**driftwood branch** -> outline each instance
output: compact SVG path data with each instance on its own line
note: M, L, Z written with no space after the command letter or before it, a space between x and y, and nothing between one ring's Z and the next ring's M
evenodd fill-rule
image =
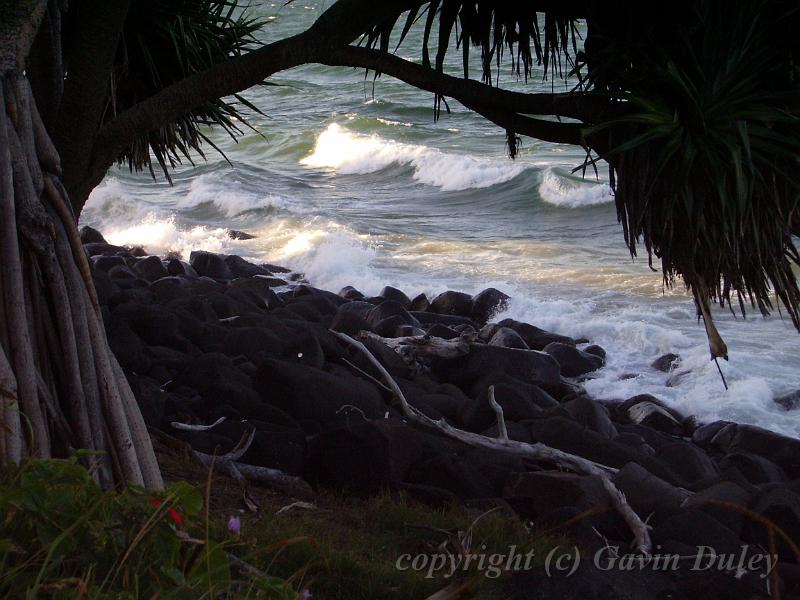
M212 429L226 420L226 416L222 416L213 423L208 425L193 425L175 421L170 423L171 426L176 429L186 431L207 431Z
M495 398L495 388L492 384L488 389L488 396L489 402L495 413L497 418L498 432L498 436L501 441L509 441L508 433L503 410Z
M221 456L215 456L192 450L193 455L202 464L208 467L212 467L232 478L241 481L246 480L261 484L299 498L311 498L315 495L309 484L299 477L289 475L279 470L237 462L247 451L252 443L255 436L255 430L251 430L249 434L245 434L231 451Z
M396 396L405 417L414 424L437 431L471 446L503 451L532 460L549 462L585 475L593 475L599 477L604 487L608 492L613 505L626 522L634 535L638 550L645 555L649 555L652 547L648 527L628 504L623 493L611 481L610 476L616 473L616 469L599 464L579 456L567 453L540 443L531 444L507 439L495 439L454 428L443 420L435 421L410 406L400 388L385 368L362 343L343 333L332 331L339 339L361 351L382 375Z

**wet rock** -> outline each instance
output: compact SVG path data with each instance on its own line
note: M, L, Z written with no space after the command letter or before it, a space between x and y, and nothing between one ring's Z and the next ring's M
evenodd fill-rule
M716 465L701 448L690 442L679 441L659 448L656 453L656 457L676 473L689 489L696 489L696 484L704 481L708 481L718 475L719 471Z
M529 350L523 350L484 345L473 345L467 355L453 359L437 359L432 362L432 370L441 380L461 385L471 385L474 381L488 373L504 373L523 382L547 388L557 386L560 380L560 373L558 365L552 357L545 353Z
M487 288L472 297L471 304L470 316L479 326L483 326L497 314L507 308L510 297L504 293L494 288Z
M628 463L614 475L613 481L625 495L632 508L641 515L655 514L658 521L679 511L683 502L691 495L686 490L676 487L654 475L637 463Z
M561 369L561 374L567 377L577 377L599 369L603 366L604 360L600 357L582 351L570 345L559 342L553 342L544 347L544 352L554 357L558 363Z
M192 278L199 277L199 275L195 269L188 263L177 258L173 258L168 261L166 269L170 275L192 277Z
M408 308L411 311L418 311L423 312L429 310L430 306L430 303L427 297L423 292L411 300L410 304Z
M607 354L604 348L596 344L592 344L584 348L582 352L596 356L600 358L605 362Z
M720 461L719 465L721 469L736 468L749 482L754 484L775 483L781 483L786 481L786 476L782 468L771 461L761 456L746 452L733 452L725 455Z
M729 423L719 428L709 444L727 453L738 452L749 452L768 459L780 466L790 479L800 477L800 440L784 436L755 426Z
M472 321L468 318L455 315L449 315L426 312L410 311L410 314L424 326L427 325L439 324L450 327L454 329L463 325L473 325Z
M257 275L266 277L270 277L273 275L268 270L264 268L235 255L226 255L223 260L234 277L253 277Z
M233 229L229 229L227 232L229 238L235 240L246 240L255 239L257 236L247 233L243 231Z
M149 256L140 260L134 265L133 270L137 275L150 282L152 282L169 275L161 260L158 256Z
M618 433L617 429L611 420L608 409L602 404L585 396L581 396L570 401L566 402L561 405L575 421L596 432L609 439L613 439L617 437Z
M98 243L99 244L108 244L108 243L101 233L97 230L89 226L84 226L80 228L80 239L82 244Z
M338 295L348 300L360 300L364 298L364 294L352 286L344 286L338 293Z
M370 325L375 326L379 323L391 317L396 317L392 331L399 325L404 324L416 326L420 325L418 321L400 303L393 300L387 300L371 309L365 318Z
M129 267L125 264L120 264L111 267L108 271L108 274L112 279L117 280L133 280L138 279L138 275Z
M439 314L465 317L470 317L472 306L472 297L468 294L456 291L449 290L440 294L434 298L430 305L429 311Z
M655 398L646 394L629 398L622 406L621 410L628 418L633 423L646 426L665 433L678 434L682 431L682 426L678 418Z
M557 342L569 345L574 346L575 342L571 338L546 331L529 324L516 321L512 319L505 319L498 324L501 326L510 328L517 332L531 349L538 350L542 350L550 343Z
M512 329L505 327L498 327L492 336L488 343L491 345L509 348L514 348L528 350L529 348L519 334Z
M371 326L364 317L360 316L357 312L353 311L342 310L343 307L349 305L343 305L337 312L329 326L332 330L344 333L352 337L357 335L361 331L372 331Z
M190 255L190 264L196 270L199 275L209 277L215 279L233 279L233 274L230 268L221 255L203 251L193 251Z
M407 309L410 305L411 301L405 293L398 289L391 286L385 286L378 295L388 300L392 300L397 302Z
M789 392L774 398L775 403L782 408L788 411L800 408L800 390L794 390L796 391Z
M670 372L679 366L681 359L679 355L673 353L669 353L661 356L654 361L651 365L652 368L666 373Z
M127 254L126 248L109 244L104 242L92 242L88 243L84 243L83 248L90 257L101 255L116 255L119 253L123 253Z
M108 256L101 255L92 257L92 264L95 270L106 272L110 271L114 266L126 266L125 259L120 256Z
M449 340L457 338L460 336L460 333L454 329L438 323L435 323L428 328L427 333L431 336Z
M522 421L535 418L542 413L542 409L526 394L524 390L507 384L503 383L494 386L496 400L503 410L504 416L507 421ZM496 414L488 401L488 387L481 391L479 395L460 406L458 414L458 421L464 429L476 432L483 431L496 422Z

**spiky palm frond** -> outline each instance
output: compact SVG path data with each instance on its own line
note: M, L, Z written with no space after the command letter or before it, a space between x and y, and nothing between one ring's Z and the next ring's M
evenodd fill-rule
M400 30L395 50L401 45L414 25L419 22L424 23L422 42L422 64L442 72L446 53L450 48L452 35L455 30L455 45L462 50L463 73L468 78L470 69L470 45L480 49L482 81L491 83L508 51L512 68L517 75L526 79L532 75L534 65L543 66L543 77L554 70L562 77L574 66L578 48L577 17L567 12L553 11L537 12L536 2L499 2L487 0L425 0L403 15L398 14L373 28L365 35L364 44L368 47L388 51L392 31ZM432 63L430 49L435 43L437 50ZM398 26L404 15L403 27Z
M263 21L250 17L237 0L133 0L125 26L118 61L112 80L109 104L105 116L107 120L171 84L192 74L204 71L212 65L242 54L259 45L253 34L263 25ZM202 142L217 148L202 131L205 126L217 125L234 138L242 134L242 127L249 127L244 110L260 111L239 94L230 99L219 99L207 102L168 125L142 135L119 157L119 161L138 171L147 168L153 174L152 155L169 180L168 167L173 167L184 159L191 161L190 151L194 150L203 158Z
M791 265L800 265L800 258L792 236L800 235L800 88L787 42L787 19L797 20L796 12L774 13L777 3L758 3L732 11L727 3L711 0L700 3L694 24L672 48L651 51L633 65L648 76L631 77L619 98L632 106L628 116L595 129L610 132L612 150L606 155L610 163L618 213L631 254L636 254L637 243L643 243L649 255L660 258L664 281L670 286L679 275L694 292L705 288L713 299L728 305L735 294L744 313L746 300L766 315L773 308L772 293L780 299L796 327L800 328L800 291Z

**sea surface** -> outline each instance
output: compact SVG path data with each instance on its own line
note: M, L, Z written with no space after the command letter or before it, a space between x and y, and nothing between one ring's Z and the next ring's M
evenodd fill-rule
M702 420L729 419L800 437L800 410L786 412L773 403L774 395L800 388L800 334L778 313L765 319L754 313L743 319L717 307L713 314L730 351L730 362L720 364L729 385L727 392L709 355L703 325L697 321L693 303L682 288L664 289L660 273L649 269L646 254L633 261L623 241L605 171L572 174L585 156L580 148L525 139L518 159L508 159L503 131L451 101L449 112L434 120L433 97L389 77L366 77L363 70L311 65L280 74L245 95L265 112L249 119L258 132L249 131L235 143L219 132L210 133L232 164L209 148L207 160L181 166L173 175L174 184L114 168L91 196L80 222L98 227L113 244L143 244L150 253L206 251L231 253L288 266L305 274L314 285L334 291L351 284L366 294L377 294L384 285L398 286L410 296L453 289L474 293L493 285L513 297L503 317L513 317L559 333L589 339L608 350L608 364L584 384L594 397L613 400L647 392ZM330 2L254 3L256 11L269 21L261 34L266 42L300 31L310 24ZM568 85L558 79L519 81L507 67L499 72L502 87L535 91L566 90ZM669 376L650 367L654 359L671 351L684 359L670 387ZM409 60L420 60L419 33L412 33L398 53ZM229 240L226 228L242 229L259 237L248 241ZM461 52L451 52L447 69L458 74Z

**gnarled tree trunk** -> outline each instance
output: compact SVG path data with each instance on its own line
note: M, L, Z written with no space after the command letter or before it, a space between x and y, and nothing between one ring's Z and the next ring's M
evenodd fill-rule
M30 0L21 2L0 1L0 465L19 462L27 457L66 456L73 448L95 451L86 459L97 481L107 487L126 482L155 488L163 485L148 433L128 384L108 346L86 256L80 243L75 218L61 180L61 163L36 107L30 85L24 74L27 56L48 2Z

